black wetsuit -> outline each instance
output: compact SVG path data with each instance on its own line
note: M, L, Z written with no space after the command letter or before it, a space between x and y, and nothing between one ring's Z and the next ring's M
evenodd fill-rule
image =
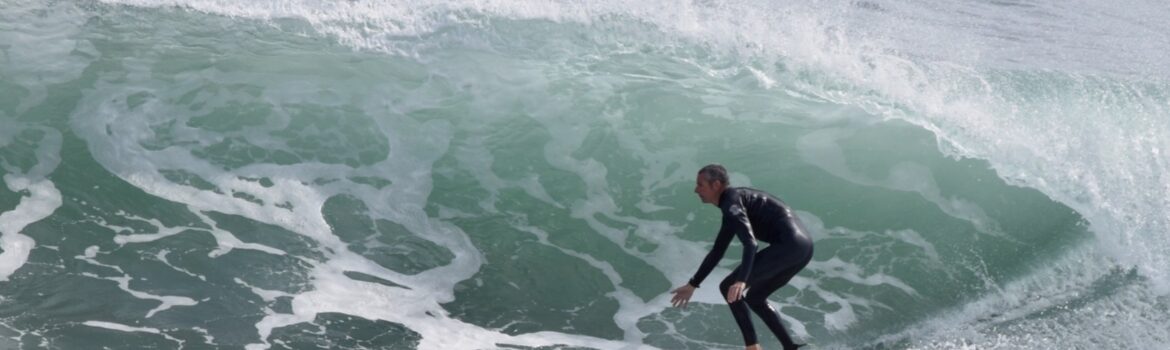
M720 283L721 295L726 297L728 290L734 282L745 281L748 289L745 297L729 305L735 319L743 334L746 346L758 343L750 318L748 309L754 310L787 349L796 347L781 322L778 312L767 303L767 297L786 283L810 262L813 252L813 243L798 219L782 201L765 192L748 188L728 188L720 195L719 206L723 214L722 225L713 247L689 282L692 286L697 287L710 273L723 256L733 237L738 237L744 246L741 264ZM757 241L769 242L769 246L759 251Z

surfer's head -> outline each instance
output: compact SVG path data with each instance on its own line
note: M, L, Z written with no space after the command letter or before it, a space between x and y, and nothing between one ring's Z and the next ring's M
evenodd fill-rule
M710 164L700 169L696 177L696 185L694 192L699 195L702 202L717 205L721 194L729 185L728 175L726 169L722 166L718 164Z

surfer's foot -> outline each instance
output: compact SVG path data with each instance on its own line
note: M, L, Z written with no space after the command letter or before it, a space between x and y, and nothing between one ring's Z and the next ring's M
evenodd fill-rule
M807 345L808 344L794 344L791 346L786 346L785 345L784 350L794 350L798 349Z

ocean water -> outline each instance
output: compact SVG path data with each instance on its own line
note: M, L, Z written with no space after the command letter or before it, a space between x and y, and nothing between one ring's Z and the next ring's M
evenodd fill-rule
M1170 60L1170 6L1161 1L943 0L770 1L336 0L2 0L0 15L0 349L738 349L742 339L711 281L685 310L669 307L670 290L686 282L713 241L720 214L692 193L695 171L708 162L726 165L735 184L768 190L792 205L813 233L817 252L808 268L770 298L797 339L822 349L1164 349L1170 342ZM717 281L737 264L736 242L710 280ZM774 338L764 336L764 348L780 348Z

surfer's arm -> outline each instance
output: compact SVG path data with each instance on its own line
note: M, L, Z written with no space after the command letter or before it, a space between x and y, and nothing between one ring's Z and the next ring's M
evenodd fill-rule
M706 255L699 268L694 275L688 282L689 285L698 288L700 284L710 273L722 258L731 241L734 236L725 219L723 225L710 252Z
M736 282L746 282L754 264L754 260L758 247L757 241L754 236L749 219L741 203L735 203L728 206L724 214L724 228L736 233L743 246L742 258L738 271Z

